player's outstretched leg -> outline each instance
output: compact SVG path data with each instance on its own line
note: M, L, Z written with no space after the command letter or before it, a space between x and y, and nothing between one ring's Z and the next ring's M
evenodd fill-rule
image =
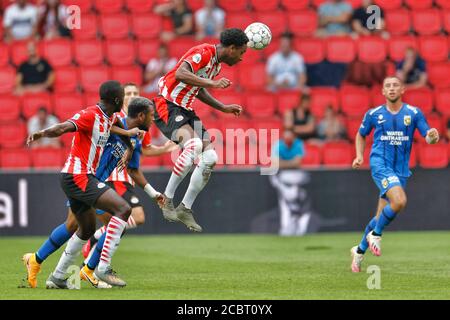
M361 272L361 264L363 260L364 253L365 253L369 245L366 238L368 234L372 231L376 224L377 220L375 216L374 219L373 217L367 226L366 226L364 234L361 241L359 245L352 248L351 251L352 260L351 267L352 272Z

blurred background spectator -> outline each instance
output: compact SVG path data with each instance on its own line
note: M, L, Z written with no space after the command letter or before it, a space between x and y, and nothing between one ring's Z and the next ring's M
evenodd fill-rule
M154 10L155 13L161 15L166 16L171 18L173 27L173 31L163 31L161 35L161 39L167 42L172 40L179 36L186 35L194 35L194 26L193 15L191 10L188 6L185 0L173 0L169 3L161 4L156 6Z
M58 118L48 113L48 112L45 106L41 106L38 110L36 114L29 119L27 124L28 130L28 134L31 134L47 128L59 123ZM57 148L61 147L59 138L43 138L37 141L33 141L31 145L32 148L43 147L52 147Z
M38 16L36 7L25 0L18 0L13 4L12 4L6 8L4 15L3 22L3 26L5 30L5 35L4 39L7 43L13 40L21 40L29 38L34 36L36 32L36 25Z
M279 169L290 169L299 168L301 160L304 155L304 148L303 141L295 136L294 132L289 129L285 129L282 138L273 145L272 150L272 161L278 164Z
M38 16L37 31L40 37L44 39L51 39L61 37L66 37L70 36L70 30L66 26L66 20L68 17L65 4L61 4L59 0L46 0L38 9L39 14Z
M335 110L330 106L325 111L324 118L318 123L317 128L317 134L319 139L327 141L340 140L346 138L346 131L345 126L343 122Z
M158 82L160 78L173 68L177 63L177 58L170 57L168 47L167 45L163 43L160 46L158 50L158 58L152 58L148 63L146 67L145 74L145 83L143 91L146 92L158 92Z
M16 94L20 95L27 92L40 92L48 90L52 87L54 80L54 73L53 69L47 61L39 56L36 45L33 41L30 41L27 46L28 52L28 60L22 63L17 70L16 83Z
M281 36L280 45L280 49L269 57L266 68L268 79L268 83L269 89L275 91L280 89L305 90L306 80L307 82L306 69L303 58L299 53L293 50L292 43L293 33L285 33Z
M317 32L318 37L319 36L346 35L350 34L350 19L352 15L352 9L351 5L347 2L343 0L329 0L324 3L320 5L318 10L319 20L319 24L320 28Z
M411 47L406 49L405 58L397 64L396 68L397 70L397 75L401 80L405 82L407 88L418 88L426 86L427 82L426 63L418 54L414 48Z
M205 37L214 37L219 38L220 33L224 30L225 20L225 12L217 6L215 0L205 0L204 7L198 10L195 14L195 23L197 30L196 37L199 41Z
M284 125L285 129L292 130L297 138L304 140L315 137L316 130L315 119L310 110L310 96L305 94L306 95L302 95L294 109L286 111L284 118Z
M353 13L351 20L351 25L353 30L356 35L361 36L367 36L375 34L380 34L383 38L387 38L389 35L385 30L384 12L379 6L377 10L381 11L380 12L380 19L373 19L374 12L370 11L367 11L368 7L374 5L373 0L363 0L361 7L356 8Z

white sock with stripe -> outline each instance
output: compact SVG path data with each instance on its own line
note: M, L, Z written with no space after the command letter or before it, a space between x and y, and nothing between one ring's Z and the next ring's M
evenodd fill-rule
M69 267L74 264L76 259L80 253L84 244L87 243L87 240L83 240L78 237L75 233L68 242L66 247L53 273L54 276L59 279L65 279Z
M101 255L100 261L98 267L98 271L104 272L110 264L112 257L117 249L119 245L122 234L127 224L126 222L121 219L117 217L113 216L108 224L106 231L107 233Z
M132 218L131 214L127 222L126 229L133 229L137 227L137 225L133 217ZM98 229L97 229L94 235L95 239L99 240L101 236L106 230L106 226L104 226Z

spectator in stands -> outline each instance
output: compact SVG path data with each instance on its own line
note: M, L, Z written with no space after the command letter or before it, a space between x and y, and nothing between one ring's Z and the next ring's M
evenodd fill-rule
M426 63L418 54L414 48L410 47L406 49L405 58L397 64L396 68L397 70L397 75L405 84L405 88L418 88L426 86L427 82Z
M320 27L317 33L318 36L341 35L346 35L350 34L350 19L352 15L352 9L351 5L344 0L329 0L324 3L320 5L318 10L319 20L319 25Z
M281 37L280 46L280 50L271 55L268 60L266 70L268 77L268 83L269 89L275 91L279 89L288 89L304 91L306 88L307 75L306 77L306 69L303 58L299 53L293 50L292 43L293 33L284 33Z
M70 36L70 30L67 28L66 21L68 17L66 5L61 4L59 0L48 0L38 8L38 12L39 11L37 27L37 31L42 39L51 39L61 37L66 37Z
M28 53L29 57L27 61L23 62L19 67L17 71L16 82L16 94L20 95L27 92L40 92L48 90L52 87L54 80L54 73L53 69L46 60L40 57L37 51L36 44L32 41L28 43Z
M342 121L339 117L336 111L330 106L326 109L324 118L320 121L317 127L317 134L320 139L327 141L338 140L346 138L346 132L345 127Z
M309 95L303 94L299 100L298 105L294 109L286 111L284 118L284 127L293 131L297 137L303 140L309 139L315 137L316 130L316 126L314 117L310 111L310 100L311 100Z
M161 39L166 42L170 41L179 36L188 35L194 35L194 28L193 15L191 9L187 5L185 0L173 0L168 3L161 4L156 6L154 10L155 13L161 15L171 18L173 26L173 31L164 31L161 35Z
M168 46L165 44L161 44L158 51L158 58L153 58L148 62L145 73L145 83L144 92L158 92L158 83L159 79L173 68L174 68L177 63L177 60L169 55Z
M224 30L225 20L225 12L221 8L217 7L215 0L205 0L205 6L197 11L195 14L195 22L197 30L196 37L199 41L205 37L214 37L219 38L220 33Z
M301 160L304 155L304 148L303 141L300 139L295 137L294 131L285 128L282 139L276 142L272 149L272 161L276 163L280 169L286 169L299 168Z
M3 21L3 25L5 30L5 41L9 42L13 40L20 40L29 38L33 37L36 33L37 13L37 9L34 5L30 4L25 0L17 0L16 3L12 4L6 8Z
M32 117L28 120L28 133L31 134L47 128L54 125L59 123L58 118L54 116L49 114L45 106L43 106L38 109L37 114ZM37 141L33 141L31 145L32 148L43 147L49 147L60 148L60 143L59 138L43 138Z
M361 6L354 11L352 16L351 21L352 28L355 34L359 36L366 36L376 34L382 36L383 38L387 38L388 34L385 30L384 12L379 6L378 8L380 15L380 19L373 19L374 12L370 11L370 12L367 11L368 7L373 5L373 0L363 0Z

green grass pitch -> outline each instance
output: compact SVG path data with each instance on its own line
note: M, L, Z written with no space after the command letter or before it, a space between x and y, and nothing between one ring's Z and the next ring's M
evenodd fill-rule
M122 289L98 290L82 282L82 290L45 290L45 280L59 258L61 250L54 254L44 264L38 278L38 289L18 288L25 275L25 269L20 260L23 253L36 250L44 237L0 238L0 299L224 299L438 299L450 299L450 232L386 232L383 241L383 256L375 257L368 252L365 257L363 272L359 274L351 274L349 248L359 241L360 233L319 234L302 237L284 237L261 235L213 235L125 236L114 258L113 266L128 283L127 287ZM367 289L367 281L372 274L365 273L368 265L377 265L381 273L381 289Z

